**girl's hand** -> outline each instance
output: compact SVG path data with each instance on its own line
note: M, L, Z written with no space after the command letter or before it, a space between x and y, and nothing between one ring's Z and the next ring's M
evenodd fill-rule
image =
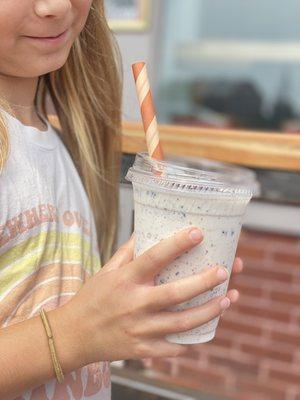
M87 281L76 295L67 303L63 306L75 325L74 330L77 338L81 345L81 354L84 364L105 360L111 361L115 360L178 356L186 353L188 346L170 343L164 338L166 334L185 331L201 325L220 315L233 302L238 299L238 292L234 290L229 291L227 296L218 297L200 306L187 310L175 312L163 311L168 307L188 300L215 287L228 279L228 272L221 267L210 268L196 275L158 286L153 285L155 276L173 260L202 241L201 232L195 228L189 228L175 234L171 237L163 240L133 260L134 237L119 249L110 261L96 274ZM236 259L233 270L236 274L242 270L242 263L240 259Z

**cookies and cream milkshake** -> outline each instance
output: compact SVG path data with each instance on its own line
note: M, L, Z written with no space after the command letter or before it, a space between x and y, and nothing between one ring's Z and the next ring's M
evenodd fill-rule
M134 165L128 172L127 177L133 184L135 211L135 220L134 224L136 237L135 256L139 255L161 240L189 226L196 226L200 228L205 236L201 244L179 257L156 276L155 281L157 285L163 284L201 272L202 269L218 265L226 267L230 273L234 259L238 240L246 207L252 196L251 189L242 183L225 175L180 167L167 162L150 159L146 154L141 153L137 155ZM219 318L215 319L197 328L185 332L167 335L167 341L186 344L207 342L214 337ZM226 294L229 281L211 290L188 301L167 309L171 311L177 311L201 305L214 297Z

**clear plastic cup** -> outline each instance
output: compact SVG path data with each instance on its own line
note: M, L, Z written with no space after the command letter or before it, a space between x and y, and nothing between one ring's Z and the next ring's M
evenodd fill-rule
M136 157L134 164L129 170L125 178L133 183L135 218L134 216L134 228L136 237L135 252L135 258L161 240L189 226L198 226L204 234L204 239L202 243L178 258L161 271L155 278L155 285L165 284L200 272L205 268L220 265L225 267L231 273L233 263L242 224L242 218L256 186L255 179L243 169L230 170L230 173L212 172L188 168L172 164L166 161L159 161L151 159L146 153L139 153ZM166 339L171 342L185 344L202 343L212 340L215 334L219 318L214 319L203 325L188 331L167 335ZM228 285L228 281L211 290L188 301L169 308L168 311L178 311L201 305L214 297L226 294Z

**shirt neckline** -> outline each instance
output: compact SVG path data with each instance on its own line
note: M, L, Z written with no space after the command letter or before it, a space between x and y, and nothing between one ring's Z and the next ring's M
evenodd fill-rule
M20 120L15 117L4 110L0 110L4 112L8 119L20 128L21 132L20 132L26 140L35 145L44 149L51 150L57 146L58 142L56 134L53 128L47 119L42 116L40 116L43 121L46 125L47 129L43 131L35 127L28 125L23 124Z

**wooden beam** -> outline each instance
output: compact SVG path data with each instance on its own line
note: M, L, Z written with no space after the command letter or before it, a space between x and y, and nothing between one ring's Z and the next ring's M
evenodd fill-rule
M261 168L300 171L300 135L256 132L232 130L216 130L212 129L165 125L159 125L160 135L163 147L166 154L200 157L247 166ZM123 125L123 152L130 153L134 153L146 150L146 145L142 125L137 123L131 123L125 122Z
M232 163L251 167L273 169L300 171L300 136L291 134L259 132L213 129L193 127L187 127L175 125L159 125L160 135L165 154L184 156L202 157L214 160ZM138 123L123 122L122 149L124 153L134 153L142 151L146 151L146 144L142 125ZM55 116L49 117L51 123L59 129L59 123Z

